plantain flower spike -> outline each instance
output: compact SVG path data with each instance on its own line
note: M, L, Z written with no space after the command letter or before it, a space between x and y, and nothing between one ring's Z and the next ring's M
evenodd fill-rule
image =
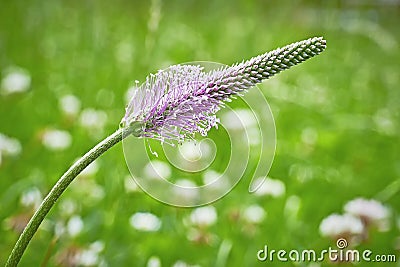
M285 46L252 58L246 61L207 72L201 66L185 65L174 65L164 70L160 70L155 74L150 74L142 85L136 89L126 109L126 113L121 122L121 127L130 127L133 135L139 137L146 137L169 142L173 140L180 142L194 137L195 132L205 136L212 127L217 127L218 121L216 112L234 97L243 95L248 89L280 72L321 53L326 47L326 41L321 37L315 37Z

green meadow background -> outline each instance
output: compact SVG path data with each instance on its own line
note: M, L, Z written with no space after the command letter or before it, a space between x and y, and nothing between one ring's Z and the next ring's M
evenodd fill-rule
M27 196L43 197L72 162L117 128L124 113L126 90L137 81L143 81L148 74L173 64L200 60L231 64L293 42L315 36L324 36L329 46L323 54L272 78L259 86L268 100L275 118L277 137L276 154L269 176L285 184L285 192L276 197L270 195L256 196L247 192L246 178L225 197L214 203L216 220L208 225L192 225L188 221L194 209L172 207L158 202L139 190L133 190L120 143L101 157L92 171L78 177L62 196L34 237L22 259L20 266L77 266L74 256L86 251L93 260L85 263L89 266L277 266L278 262L259 262L255 254L266 245L274 249L314 249L318 251L335 245L335 240L322 236L319 230L320 222L332 213L343 213L343 207L348 201L360 197L378 200L390 210L389 223L384 231L372 228L367 239L354 247L361 250L369 249L376 253L397 255L397 263L362 263L357 266L399 266L400 232L400 48L400 2L395 0L291 1L160 1L76 1L2 0L0 4L0 77L3 81L9 72L19 70L29 79L27 91L8 94L6 88L0 89L0 133L18 142L22 150L12 155L0 154L0 264L5 262L23 226L33 213L34 205L25 205ZM70 145L63 149L54 150L43 145L43 137L50 128L66 131L71 139ZM129 220L139 211L156 215L162 225L155 231L143 231L133 228ZM66 95L74 95L81 105L76 114L68 115L60 108L60 100ZM243 214L247 207L256 205L265 211L263 220L250 223ZM101 122L86 126L80 122L85 109L99 111ZM331 263L327 260L317 263L281 263L286 266L351 266L351 263ZM76 222L79 231L68 230Z

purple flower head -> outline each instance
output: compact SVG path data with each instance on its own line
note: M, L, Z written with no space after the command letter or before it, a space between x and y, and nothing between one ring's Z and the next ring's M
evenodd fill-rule
M133 135L140 137L148 137L164 141L173 140L182 141L193 136L197 132L205 136L212 127L217 126L218 120L215 114L223 106L224 102L230 101L233 96L242 94L255 85L282 71L302 62L322 52L326 47L326 41L321 37L315 37L285 46L234 65L207 72L201 66L183 65L174 65L165 70L161 70L154 74L150 74L142 85L136 89L126 109L126 113L121 123L123 127L134 127Z

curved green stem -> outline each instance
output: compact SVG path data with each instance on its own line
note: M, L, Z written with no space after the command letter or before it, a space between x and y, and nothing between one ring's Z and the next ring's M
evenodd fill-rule
M71 166L56 183L43 201L38 209L28 223L15 245L7 261L6 267L17 266L26 248L43 220L53 206L61 195L78 174L82 172L88 165L113 146L129 135L129 132L121 128L116 131L95 146Z

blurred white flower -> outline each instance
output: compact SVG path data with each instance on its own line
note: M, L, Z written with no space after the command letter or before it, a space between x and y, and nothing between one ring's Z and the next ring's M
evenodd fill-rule
M139 188L137 184L133 178L132 179L131 175L127 175L124 180L124 185L126 193L127 192L134 192L139 191Z
M190 265L187 263L181 260L179 260L175 262L172 266L173 267L199 267L199 265Z
M42 143L47 149L56 151L60 150L64 150L70 146L72 142L72 138L69 132L61 130L51 129L47 130L46 130L42 136Z
M216 171L209 169L207 169L203 174L203 184L206 185L210 185L212 189L219 190L224 190L228 188L230 184L229 180L227 180L227 177Z
M1 82L1 92L6 95L9 94L27 91L29 89L31 82L31 78L29 73L27 70L20 68L11 68L8 70L6 70L5 74Z
M244 217L246 221L257 224L262 222L264 219L266 215L265 211L261 206L257 205L251 205L246 208L243 213L243 217Z
M67 231L69 235L73 237L78 235L82 231L84 227L84 223L80 216L76 215L75 215L68 220L67 227Z
M72 190L82 196L84 196L84 198L79 200L81 201L79 202L86 202L87 205L92 205L97 201L103 199L106 193L105 194L105 189L103 186L96 183L95 179L77 179L76 183L71 184L71 190Z
M222 176L221 173L218 172L210 169L208 169L204 172L203 177L203 184L206 185L214 182Z
M184 142L182 145L178 146L181 158L182 156L184 160L191 161L191 162L199 160L202 156L202 151L199 143L191 142Z
M285 184L280 180L272 179L268 177L263 181L264 177L259 177L261 178L256 179L254 183L255 183L256 187L261 184L261 186L253 193L258 196L269 195L273 197L279 197L285 194Z
M394 135L396 132L396 128L395 119L393 118L393 114L389 109L385 108L378 110L374 116L373 115L373 120L375 124L378 131L382 134L390 135Z
M66 198L67 199L62 199L60 203L60 211L63 215L68 216L72 215L73 214L77 211L77 204L75 200Z
M23 193L20 200L21 204L26 207L30 207L31 206L35 208L33 209L37 209L40 205L42 201L43 200L42 195L39 189L35 187L33 187Z
M322 220L319 228L320 232L323 236L328 236L334 238L339 237L343 235L354 234L360 234L363 232L364 228L363 224L360 219L348 214L341 215L337 214L333 214Z
M257 127L253 127L247 130L248 137L248 141L250 145L255 146L259 145L261 140L261 133L259 128Z
M78 114L80 110L81 106L81 104L80 99L73 95L66 95L62 97L61 97L59 101L59 106L62 112L67 115L72 116L74 116Z
M171 174L171 170L170 166L166 163L162 161L157 160L153 160L147 164L144 168L144 173L147 178L158 179L167 179L169 178Z
M191 223L195 225L202 226L207 226L211 225L215 223L217 219L217 213L216 209L212 206L204 206L206 207L202 207L194 209L191 213L190 218Z
M197 185L192 181L185 179L180 179L175 182L175 186L173 187L174 193L180 198L187 200L193 200L197 198L199 193Z
M153 256L151 257L150 257L148 261L146 266L149 267L161 267L161 261L158 257L154 256Z
M177 185L181 187L189 187L189 188L193 187L197 187L196 183L193 182L193 181L185 179L179 179L174 183Z
M247 128L251 128L257 125L257 121L252 111L248 109L237 109L226 112L222 115L221 120L222 124L226 126L228 129L237 130L241 130Z
M100 262L100 258L99 256L100 252L104 249L104 243L101 241L96 241L90 245L88 249L82 250L77 254L77 264L81 266L98 266Z
M101 110L97 110L90 108L86 108L88 109L85 109L81 112L79 120L82 127L90 130L103 129L107 121L107 113Z
M22 147L20 143L17 139L9 137L0 133L0 155L2 154L6 155L15 156L21 153Z
M55 237L59 238L60 237L66 232L66 228L64 222L62 221L58 221L55 223L54 230Z
M104 250L105 246L104 242L99 240L96 241L90 244L89 249L95 252L99 253Z
M305 128L301 133L301 138L302 142L308 145L313 145L317 142L318 136L318 134L316 130L312 128Z
M185 262L181 260L179 260L173 264L172 267L188 267L189 265Z
M148 232L160 230L161 225L161 221L158 217L151 213L145 212L140 212L133 214L130 218L130 223L132 227L138 230L143 231L150 231Z
M105 192L104 187L96 183L93 183L93 185L90 189L89 193L90 197L91 197L96 200L100 200L103 199L106 193Z
M187 231L186 235L188 240L195 242L201 239L204 234L203 231L198 230L200 229L194 228L189 228Z
M80 266L96 266L99 262L99 258L98 253L95 252L90 250L80 250L76 256L76 261L79 267Z
M370 200L362 198L357 198L345 204L344 208L345 212L353 215L359 217L367 223L376 223L381 222L389 218L390 213L387 207L384 206L379 202L375 200L371 199Z

